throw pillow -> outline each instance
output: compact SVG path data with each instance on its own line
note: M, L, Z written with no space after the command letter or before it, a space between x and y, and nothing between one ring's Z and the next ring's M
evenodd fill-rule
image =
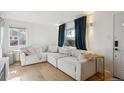
M28 49L29 48L23 48L22 47L21 52L25 53L26 56L28 56L32 54Z

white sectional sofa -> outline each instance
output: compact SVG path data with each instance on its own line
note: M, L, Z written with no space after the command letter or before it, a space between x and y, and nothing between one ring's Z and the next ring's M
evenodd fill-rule
M81 57L81 52L84 52L84 50L80 50L73 48L64 47L52 46L46 46L46 48L43 48L43 46L38 46L36 48L36 46L30 49L32 53L31 54L28 50L28 53L24 53L27 52L22 49L22 51L20 55L21 64L22 66L26 65L33 64L41 62L47 62L51 64L55 67L59 69L71 77L76 80L85 80L89 78L91 76L96 73L95 61L90 61L84 57L82 55Z

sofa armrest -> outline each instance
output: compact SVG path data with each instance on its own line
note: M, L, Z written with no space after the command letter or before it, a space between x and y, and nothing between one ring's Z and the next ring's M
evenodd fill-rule
M83 80L89 79L88 78L96 73L96 68L95 61L90 62L92 61L83 61L85 62L81 62L75 66L77 67L76 71L76 80L80 80L78 81Z
M26 62L26 57L25 53L21 52L20 55L20 59L22 67Z

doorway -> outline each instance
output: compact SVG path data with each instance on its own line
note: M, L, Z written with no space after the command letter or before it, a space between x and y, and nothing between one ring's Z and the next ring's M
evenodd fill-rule
M114 73L113 74L115 75L113 76L121 79L124 80L124 14L123 13L121 14L116 14L114 17L114 66L113 64L114 68Z

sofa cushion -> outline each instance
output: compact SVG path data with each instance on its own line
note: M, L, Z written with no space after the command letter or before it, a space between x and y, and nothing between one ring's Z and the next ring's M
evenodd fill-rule
M78 57L80 56L82 52L85 52L85 50L73 49L71 51L71 56Z
M35 44L32 45L27 47L28 48L30 48L36 51L42 52L46 52L48 47L47 45Z
M57 53L58 51L58 46L54 45L50 45L49 47L48 45L48 52L50 52Z
M46 51L45 47L47 46L42 46L37 44L35 45L34 45L27 47L28 51L30 51L31 54L37 56L40 60L42 56L40 54ZM29 56L30 56L30 55L29 54Z
M56 67L57 67L58 64L57 63L59 58L62 58L68 55L57 53L49 53L51 52L47 53L47 60L48 62Z
M47 52L43 52L41 53L40 53L42 61L47 61Z
M64 54L70 56L71 54L71 49L66 47L59 47L59 53Z
M77 57L67 56L59 59L58 60L58 61L69 62L67 63L75 64L75 65L79 63L86 62L88 60L86 58L79 60Z
M48 50L48 46L46 45L42 45L41 48L41 52L47 52Z
M49 53L48 51L47 56L50 57L48 56L55 58L56 59L66 57L68 55L57 53Z

